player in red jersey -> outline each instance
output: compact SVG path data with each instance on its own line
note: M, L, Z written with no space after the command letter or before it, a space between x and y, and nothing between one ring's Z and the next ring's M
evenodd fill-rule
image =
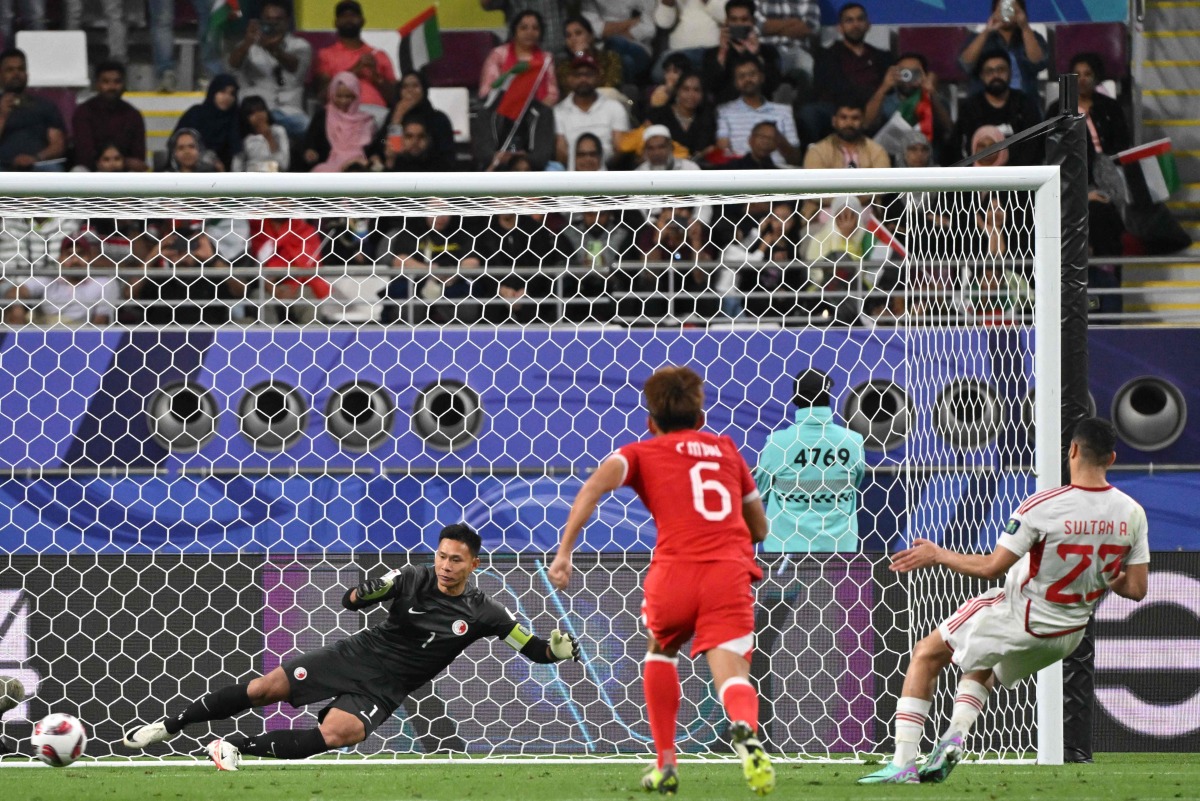
M1088 417L1075 426L1069 451L1070 485L1045 490L1029 497L1015 510L991 554L958 554L921 538L893 557L891 570L902 573L936 564L974 578L995 579L1006 575L1005 584L970 600L915 646L895 714L896 755L888 765L859 780L859 784L942 782L963 756L964 742L996 682L1010 688L1028 676L1074 652L1096 605L1108 590L1139 602L1147 593L1149 554L1146 515L1140 504L1108 483L1106 473L1115 458L1116 431L1109 421ZM963 669L948 727L923 766L916 765L920 742L940 671L952 663Z
M549 570L550 580L560 590L568 585L572 571L571 551L602 495L623 486L633 487L655 520L657 539L644 587L643 615L650 633L643 677L648 716L659 761L642 780L643 788L673 795L679 786L675 752L675 733L680 697L677 652L693 637L692 656L705 653L720 699L731 722L731 737L750 788L762 796L774 789L774 770L757 737L758 697L748 678L754 641L753 583L763 577L754 559L753 544L766 538L767 524L764 508L748 467L730 438L699 430L703 424L704 384L699 374L687 367L664 367L655 372L644 384L651 438L622 446L591 475L575 498L556 556Z

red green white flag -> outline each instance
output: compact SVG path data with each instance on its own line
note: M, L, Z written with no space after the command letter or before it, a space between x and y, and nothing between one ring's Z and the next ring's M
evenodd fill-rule
M402 74L408 74L419 70L428 63L442 57L442 46L436 6L431 6L398 28L401 37L400 48L400 68Z
M1144 182L1149 202L1164 202L1181 185L1172 149L1171 141L1168 137L1120 152L1116 156L1117 162L1125 168L1134 202L1145 199L1138 197L1141 182Z

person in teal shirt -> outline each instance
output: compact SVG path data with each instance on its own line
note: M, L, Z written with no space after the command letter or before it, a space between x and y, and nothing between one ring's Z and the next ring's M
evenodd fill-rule
M764 445L754 476L760 493L765 503L769 529L761 550L769 553L856 552L859 548L857 514L859 486L864 476L863 437L834 421L830 401L831 378L820 370L806 369L795 378L794 402L798 409L794 425L771 434Z

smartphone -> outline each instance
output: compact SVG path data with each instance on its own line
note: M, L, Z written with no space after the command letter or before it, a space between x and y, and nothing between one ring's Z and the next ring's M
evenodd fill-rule
M729 36L732 41L738 42L743 41L749 37L752 31L752 26L746 25L731 25L729 28Z

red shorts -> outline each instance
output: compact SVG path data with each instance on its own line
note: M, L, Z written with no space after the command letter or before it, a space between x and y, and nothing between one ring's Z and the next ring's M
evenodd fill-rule
M648 628L664 651L675 651L695 635L691 653L693 657L727 642L752 635L754 628L754 594L751 582L761 577L755 566L739 561L677 562L653 563L644 584L643 617ZM744 654L748 659L753 647L751 640Z

